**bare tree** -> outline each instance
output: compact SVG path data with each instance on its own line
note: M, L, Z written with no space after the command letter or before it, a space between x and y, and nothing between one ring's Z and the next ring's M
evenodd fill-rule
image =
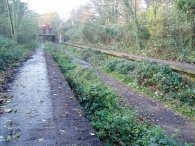
M24 15L27 10L27 3L22 2L19 0L5 0L6 7L8 12L9 22L10 20L11 35L16 41L17 39L17 32L18 34L17 30L21 22Z
M127 8L127 9L129 12L130 17L132 22L133 22L134 30L135 30L136 42L139 49L141 49L142 45L141 35L140 30L140 28L137 15L137 1L135 0L124 0L124 4Z

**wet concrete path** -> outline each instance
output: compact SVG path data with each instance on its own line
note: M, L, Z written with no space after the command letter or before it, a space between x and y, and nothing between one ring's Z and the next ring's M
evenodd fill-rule
M85 61L78 58L72 54L66 49L64 49L65 53L67 53L75 63L83 65L84 67L93 69L98 77L104 81L111 87L117 91L118 95L125 98L130 106L134 108L138 108L142 115L152 122L153 123L160 126L165 129L166 132L170 135L174 135L176 134L178 136L174 136L180 141L185 142L190 142L194 143L195 135L195 122L187 119L177 114L166 108L159 102L147 97L145 97L136 93L122 83L110 76L102 72L88 62Z
M45 57L42 49L37 49L37 50L31 59L24 63L17 73L13 82L9 84L9 94L13 96L10 103L4 106L3 108L8 110L11 113L6 113L0 116L0 145L7 146L61 146L66 145L81 144L88 145L93 143L97 143L97 145L101 145L100 141L95 135L93 129L90 124L88 120L83 116L80 106L66 82L62 75L61 75L58 67L50 67L48 73ZM57 74L56 79L50 77L52 73ZM55 63L47 60L47 64L49 62L51 66ZM68 104L70 105L66 104L66 100L73 100ZM64 111L71 108L74 111ZM81 128L85 132L78 132ZM80 129L76 127L76 126L80 126ZM53 59L48 57L47 57L47 59ZM68 116L72 114L72 117ZM62 90L60 92L57 90ZM49 73L50 79L48 76Z

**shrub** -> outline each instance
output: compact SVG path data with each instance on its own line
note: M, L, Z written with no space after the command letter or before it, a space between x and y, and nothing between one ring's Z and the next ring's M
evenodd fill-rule
M141 67L137 67L135 71L132 74L136 80L138 84L143 85L147 87L151 86L155 86L157 88L156 90L162 91L164 95L164 99L177 99L186 104L193 106L195 103L195 98L194 93L193 86L185 82L182 77L178 74L172 71L168 66L155 64L145 63L146 64L141 64Z
M93 126L96 130L97 134L102 141L104 141L105 145L161 145L163 146L171 144L174 146L179 145L164 135L160 128L154 128L149 124L140 120L139 115L130 109L117 104L117 96L115 92L109 87L102 82L95 74L92 70L85 68L75 64L71 63L70 59L64 52L60 52L56 53L56 52L52 53L65 75L69 84L76 94L80 101L80 102L84 109L87 116L92 122ZM67 66L76 66L73 68L67 68ZM67 69L62 69L65 67Z
M87 50L83 50L81 53L82 59L86 61L89 61L89 58L93 55L91 54L95 52L91 52L90 49L85 49Z
M117 65L120 61L118 60L108 60L110 61L106 62L105 69L110 72L111 72L115 70Z
M141 86L146 87L150 90L151 89L155 92L159 92L161 96L159 97L163 100L168 100L166 101L173 100L173 99L180 100L182 104L183 103L188 106L193 106L195 103L195 93L194 86L190 83L186 82L182 77L181 75L175 72L166 65L159 64L155 63L139 62L134 62L129 60L116 58L111 58L104 54L100 53L101 52L96 53L92 50L81 50L83 51L79 51L82 55L80 56L85 56L87 57L87 61L89 61L97 66L102 66L102 64L105 64L103 69L108 72L115 72L121 75L123 75L124 80L129 80L137 85Z
M134 71L136 67L136 63L132 62L131 62L123 61L125 62L121 62L117 64L115 70L121 74L126 74L131 71Z
M157 73L159 69L156 65L157 64L140 63L142 64L136 64L138 65L135 70L132 74L132 75L135 79L138 84L146 86L150 86L154 84L155 84L155 80L152 80L152 77Z
M32 50L32 48L31 47L27 47L28 44L23 44L25 45L18 44L14 41L10 39L6 38L2 36L0 36L0 70L5 70L6 68L11 66L18 62L19 62L27 56Z
M15 44L16 46L16 42L7 38L4 37L0 35L0 48L4 47L5 48L9 48L14 46Z
M112 41L117 40L118 32L116 30L109 26L105 26L97 25L90 23L89 23L85 25L82 31L82 39L85 41L87 41L91 43L101 43L99 42L103 43L110 44Z

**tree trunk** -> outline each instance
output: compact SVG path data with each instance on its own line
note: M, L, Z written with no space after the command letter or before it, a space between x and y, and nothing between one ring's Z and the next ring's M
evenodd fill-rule
M11 36L14 37L14 27L12 19L12 17L10 9L8 0L6 0L6 6L8 11L8 15L10 22Z
M139 23L137 17L136 10L136 6L137 5L133 6L132 0L129 1L129 6L130 14L132 18L133 24L135 31L136 42L139 50L140 49L142 48L142 42L140 34ZM135 4L136 4L136 0L135 0Z
M17 30L16 17L16 1L14 0L12 0L12 18L14 31L13 38L16 42L17 40Z
M195 48L195 22L193 23L192 32L192 48Z

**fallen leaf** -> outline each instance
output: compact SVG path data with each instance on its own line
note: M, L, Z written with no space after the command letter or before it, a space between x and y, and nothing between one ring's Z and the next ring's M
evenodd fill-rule
M10 113L13 112L13 109L4 109L5 114L6 113Z
M64 107L67 108L68 108L68 104L64 104Z
M43 100L42 99L38 100L42 103L43 103Z
M8 137L7 135L6 141L11 141L12 139L13 138L9 135Z
M2 109L0 109L0 114L3 114L4 112L4 110Z
M60 130L60 134L64 134L65 132L65 130Z
M3 141L4 141L4 137L2 136L0 136L0 142Z
M94 136L96 134L93 132L89 132L90 135Z
M19 132L17 133L13 136L13 139L19 139L21 135Z
M38 139L39 142L41 142L45 139Z
M5 103L5 99L0 98L0 104L1 104Z
M68 111L67 113L66 111L63 116L65 117L69 115Z
M10 103L12 101L8 99L6 102L6 103Z

